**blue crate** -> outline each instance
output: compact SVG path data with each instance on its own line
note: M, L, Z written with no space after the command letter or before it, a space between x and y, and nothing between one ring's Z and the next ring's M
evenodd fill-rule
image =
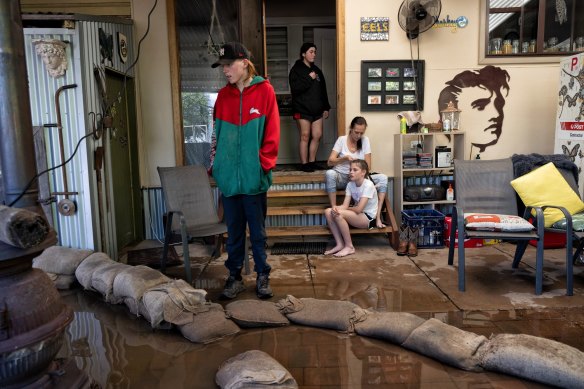
M402 220L402 224L419 229L419 235L417 243L417 248L437 248L444 247L445 215L438 211L430 209L418 209L414 210L404 210L401 212Z

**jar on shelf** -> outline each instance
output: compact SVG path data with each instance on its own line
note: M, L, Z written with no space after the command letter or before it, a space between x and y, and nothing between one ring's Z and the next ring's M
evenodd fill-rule
M527 42L522 42L522 46L521 53L525 53L524 54L529 52L529 49L530 43L526 41Z
M491 46L490 53L495 55L499 55L503 53L502 50L502 46L503 42L502 38L494 38L492 39L491 40Z
M503 50L502 48L503 54L512 54L512 41L510 40L504 40L503 43Z
M519 46L520 46L519 40L513 40L512 43L512 53L515 54L519 54L520 50Z
M531 53L535 53L536 51L537 43L535 39L531 39L529 45L529 52Z

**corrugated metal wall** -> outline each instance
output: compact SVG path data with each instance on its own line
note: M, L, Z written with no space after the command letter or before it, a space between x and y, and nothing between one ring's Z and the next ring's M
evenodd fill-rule
M33 126L42 126L49 123L57 123L57 115L55 103L55 94L58 88L65 85L78 84L76 88L63 91L60 96L61 115L65 160L72 155L79 140L85 133L85 122L83 104L83 87L81 67L78 59L79 47L79 37L75 30L59 29L25 29L25 52L30 94L32 121ZM71 216L62 216L57 211L56 204L53 204L54 223L61 245L80 248L93 248L94 235L87 166L88 155L86 144L82 144L77 154L65 167L68 179L68 190L80 193L69 198L77 204L77 212ZM66 52L67 56L68 66L64 76L55 78L49 76L41 58L36 52L33 40L42 39L56 39L69 42ZM56 127L44 129L48 168L53 167L63 163L60 156L58 131ZM51 192L64 191L62 168L49 172L49 176ZM64 196L58 196L56 200L61 200Z
M161 187L151 187L149 188L142 188L143 206L145 214L145 224L146 228L145 235L146 239L156 239L163 240L164 235L163 216L166 211ZM268 216L266 219L266 227L272 227L295 226L309 226L326 225L326 218L322 215L287 215L283 216ZM272 185L270 190L312 190L325 189L325 183L320 183ZM393 179L391 176L388 181L388 198L393 209ZM218 190L214 187L214 195L217 203Z
M123 74L131 64L134 58L133 25L124 23L113 23L92 17L88 20L77 21L75 29L24 28L25 50L29 83L33 126L41 126L47 123L56 123L55 91L63 85L77 84L77 88L65 90L60 98L65 160L72 156L80 139L93 129L88 112L101 112L99 96L93 71L94 67L104 65ZM107 139L107 133L98 142L91 136L80 144L77 153L66 166L69 190L79 192L70 198L77 204L77 212L71 216L61 216L54 207L54 224L59 237L59 244L64 246L99 250L107 253L113 259L117 259L117 248L115 240L114 201L110 190L108 204L103 207L106 211L105 216L105 238L100 238L99 209L97 205L97 187L94 168L94 150ZM64 76L53 78L49 76L40 57L35 51L33 40L41 38L68 41L67 54L68 68ZM61 165L57 128L45 129L47 160L47 167ZM98 28L114 36L114 51L111 62L101 62ZM123 64L117 52L117 31L125 34L128 39L129 47L128 61ZM49 173L51 192L63 191L63 177L61 168ZM111 162L106 148L105 164L111 170ZM105 191L113 186L104 184L102 189ZM133 70L128 75L133 77Z

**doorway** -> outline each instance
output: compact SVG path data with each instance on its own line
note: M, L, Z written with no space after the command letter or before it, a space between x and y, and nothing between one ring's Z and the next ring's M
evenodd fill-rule
M304 0L293 2L278 0L265 0L265 14L266 28L265 32L266 52L266 73L276 92L280 110L281 138L277 164L299 164L300 160L298 148L299 138L299 133L292 115L290 90L288 80L289 71L299 57L299 50L303 42L314 42L317 48L317 55L315 63L322 71L326 80L328 98L331 108L328 119L324 120L323 134L317 155L317 161L326 161L338 136L337 115L337 79L336 4L335 0L330 0L319 2ZM306 10L310 10L310 14L306 15Z
M105 215L113 211L114 221L115 240L118 253L129 244L143 239L143 229L141 197L138 164L138 151L134 78L126 77L118 72L106 69L105 73L106 89L110 96L118 96L113 116L113 123L111 131L105 131L106 153L106 188L104 201L100 202L100 215Z

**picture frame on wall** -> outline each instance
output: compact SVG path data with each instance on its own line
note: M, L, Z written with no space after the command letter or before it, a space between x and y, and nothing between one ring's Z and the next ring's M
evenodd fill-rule
M404 94L403 97L403 104L414 104L415 102L415 95L411 94Z
M399 95L385 95L385 104L388 105L392 105L399 104Z
M386 69L386 76L387 78L391 78L400 77L400 68L395 67L391 67Z
M405 78L413 77L417 74L416 73L414 68L408 67L410 68L404 68L403 74Z
M368 69L368 77L371 78L381 78L382 76L382 68L380 67L373 67Z
M416 87L416 83L413 81L404 81L403 84L403 90L406 91L415 91Z
M381 99L381 95L368 95L368 105L380 105L382 100Z
M400 85L399 81L386 81L385 84L385 91L399 91L400 89Z
M368 82L368 91L381 91L382 87L382 83L379 81L370 82L372 81Z
M362 60L361 65L361 111L400 111L423 110L424 96L424 70L425 64L424 60L380 60Z

